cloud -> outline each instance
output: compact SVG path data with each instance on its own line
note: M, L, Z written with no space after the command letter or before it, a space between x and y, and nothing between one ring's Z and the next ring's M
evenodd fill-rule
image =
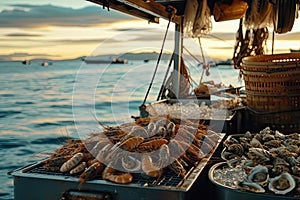
M42 34L38 34L24 33L10 33L12 34L7 34L4 36L11 37L35 37L44 36Z
M23 52L15 52L15 53L4 55L0 55L0 60L3 61L9 61L19 59L26 57L58 57L61 55L53 55L41 53L37 54L31 54Z
M136 19L128 15L122 14L113 10L109 11L103 9L99 6L93 6L85 7L80 9L76 9L64 7L60 7L51 5L31 5L20 4L14 5L14 9L10 10L2 10L0 13L0 28L6 27L6 28L10 27L27 28L33 28L49 26L79 26L84 27L110 23L116 22L118 20L131 20Z

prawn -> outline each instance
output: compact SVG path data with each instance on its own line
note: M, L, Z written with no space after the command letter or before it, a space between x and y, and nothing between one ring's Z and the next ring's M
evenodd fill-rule
M142 169L145 174L151 177L160 177L162 174L162 169L154 165L154 164L150 155L145 155L147 154L143 155L142 160Z
M61 172L65 172L69 171L77 165L82 161L84 155L82 154L84 153L76 153L73 157L68 160L61 166L60 170Z
M127 184L133 181L133 176L129 173L117 174L115 169L109 166L107 166L104 170L102 174L102 178L105 180L107 180L116 183Z
M133 137L131 138L130 138L126 140L119 145L119 147L125 150L130 151L139 146L144 140L144 138L142 137Z
M143 150L151 150L153 151L159 149L163 144L167 144L168 142L168 140L164 139L154 139L152 140L151 140L147 142L141 143L138 148L142 149Z

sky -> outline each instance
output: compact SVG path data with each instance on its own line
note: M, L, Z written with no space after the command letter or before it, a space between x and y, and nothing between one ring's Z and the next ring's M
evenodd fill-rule
M76 58L81 56L105 54L122 54L130 52L159 51L161 47L163 38L167 25L167 21L161 19L159 24L149 23L145 20L130 16L116 11L104 9L100 6L84 0L45 0L41 1L23 0L12 0L8 1L0 1L0 61L11 60L19 60L39 58L55 59L59 60ZM235 40L235 35L238 28L239 20L235 20L223 22L215 22L212 18L212 32L200 39L205 55L212 58L227 59L232 57ZM293 30L287 34L276 35L275 46L275 53L284 53L289 52L289 48L300 49L300 24L299 19L296 19ZM172 51L174 47L174 25L172 24L169 31L165 48L166 51ZM192 52L200 55L200 49L196 40L190 39L185 39L184 44ZM268 41L268 51L271 51L271 35Z

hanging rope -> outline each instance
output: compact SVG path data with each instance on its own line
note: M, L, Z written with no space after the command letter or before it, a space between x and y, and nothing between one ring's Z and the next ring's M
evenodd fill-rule
M274 53L274 48L275 34L275 30L273 30L272 37L272 56Z
M203 64L203 69L202 74L200 78L200 83L201 85L204 74L204 70L205 70L207 66L206 65L205 57L203 51L202 45L201 42L200 37L198 37L199 44L201 53L202 54Z
M169 62L169 63L164 79L159 92L157 99L157 101L160 99L165 90L165 85L167 77L167 76L169 73L173 59L174 59L174 51L173 53Z
M148 96L154 80L155 76L156 75L160 60L161 60L161 57L163 52L164 46L166 39L167 35L171 20L172 17L170 17L168 23L166 31L164 37L161 49L156 65L155 70L150 83L147 91L143 102L142 105L144 105L146 101Z
M202 62L196 57L184 46L183 47L189 54L191 56L200 64L204 63Z

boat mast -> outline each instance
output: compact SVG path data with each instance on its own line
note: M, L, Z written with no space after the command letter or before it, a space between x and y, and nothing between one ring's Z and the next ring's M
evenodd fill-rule
M183 21L181 18L180 23L175 23L175 45L174 52L174 70L175 74L174 81L175 90L174 92L177 98L179 98L180 90L179 92L180 86L180 78L181 64L183 45Z

